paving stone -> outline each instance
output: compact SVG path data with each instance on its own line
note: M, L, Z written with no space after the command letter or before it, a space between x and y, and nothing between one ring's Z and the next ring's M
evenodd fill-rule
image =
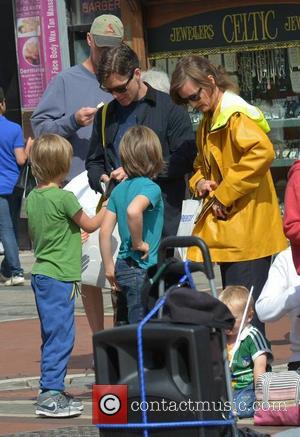
M4 437L99 437L99 431L97 427L93 426L73 426L75 427L58 428L60 429L42 431L32 432L24 432L13 434L8 434Z

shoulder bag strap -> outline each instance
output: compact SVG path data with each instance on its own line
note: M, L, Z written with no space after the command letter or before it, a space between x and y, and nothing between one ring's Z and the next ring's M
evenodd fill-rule
M106 143L105 132L106 116L108 107L108 103L105 103L102 110L101 115L101 124L102 140L103 148L105 149L106 146L105 145Z
M100 114L101 118L101 126L102 140L102 144L104 151L105 162L106 160L107 162L106 140L105 135L106 114L107 116L108 103L105 103L102 110ZM96 212L97 214L100 210L102 206L103 201L107 200L106 199L106 195L102 194L96 208Z

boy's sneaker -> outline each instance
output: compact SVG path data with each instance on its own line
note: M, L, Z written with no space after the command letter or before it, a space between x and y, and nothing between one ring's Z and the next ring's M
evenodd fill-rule
M69 401L70 405L71 405L75 408L76 408L81 411L85 408L84 407L82 403L79 398L76 398L72 396L72 395L67 392L63 391L65 392L62 392Z
M4 283L9 280L9 277L4 276L0 271L0 282L3 283Z
M5 281L4 285L7 286L13 286L24 285L24 276L22 275L16 275L18 276L13 276Z
M80 399L78 398L73 397L71 394L65 391L62 391L64 392L60 392L69 400L70 405L71 405L75 408L76 408L81 411L85 408L84 407ZM39 396L42 392L43 391L39 390L38 395Z
M71 417L80 415L82 410L73 406L71 400L73 400L73 397L62 392L57 392L49 390L39 395L37 400L35 413L40 416L55 417ZM80 401L78 402L82 405Z

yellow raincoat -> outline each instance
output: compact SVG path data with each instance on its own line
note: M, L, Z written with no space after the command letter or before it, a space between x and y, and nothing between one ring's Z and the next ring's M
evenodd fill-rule
M232 262L253 260L268 256L279 252L287 247L287 241L283 233L282 224L277 197L269 168L275 156L273 146L266 134L270 129L261 111L245 102L240 96L226 90L212 118L205 114L197 133L198 154L194 163L195 173L190 180L190 189L197 195L196 185L202 179L215 180L218 184L217 189L206 198L203 209L194 228L193 235L198 236L207 242L213 262ZM218 220L213 216L211 206L214 196L229 210L227 221ZM188 251L188 259L195 261L202 261L200 249L192 247Z

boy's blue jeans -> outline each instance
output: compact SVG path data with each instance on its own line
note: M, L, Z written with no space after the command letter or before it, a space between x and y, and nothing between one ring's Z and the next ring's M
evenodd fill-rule
M35 299L40 321L42 342L41 351L41 369L40 388L43 390L53 390L64 391L64 379L67 372L67 367L74 344L75 337L74 314L74 309L75 299L71 298L74 282L63 282L47 276L38 274L32 276L31 284L35 295Z
M237 414L239 418L246 418L253 417L254 413L254 404L256 399L255 397L254 384L250 384L250 385L242 389L234 390L233 392L233 396L234 406L236 410Z
M6 277L10 278L12 276L23 275L23 269L21 268L19 256L19 249L17 241L17 227L15 210L16 206L13 195L12 194L8 195L0 195L0 240L2 241L4 249L4 257L1 266L0 270L2 274Z
M142 303L142 288L146 274L146 270L139 267L137 263L131 258L127 258L125 259L117 259L115 267L115 274L117 282L121 289L120 293L123 293L127 303L128 317L128 323L136 323L141 320L144 316L144 309Z

